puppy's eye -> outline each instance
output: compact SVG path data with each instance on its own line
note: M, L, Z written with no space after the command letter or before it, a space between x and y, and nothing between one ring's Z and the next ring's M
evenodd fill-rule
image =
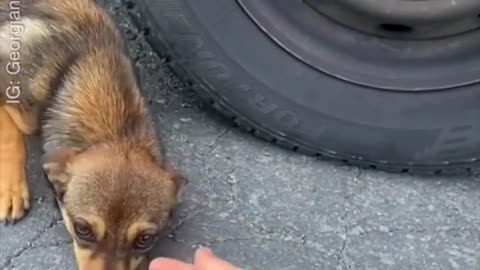
M93 233L91 229L88 225L78 222L77 221L74 225L74 227L75 233L80 240L91 242L95 240L94 234Z
M156 238L156 235L152 234L143 234L138 237L137 237L135 241L134 246L135 249L143 252L148 250L152 247L155 242Z

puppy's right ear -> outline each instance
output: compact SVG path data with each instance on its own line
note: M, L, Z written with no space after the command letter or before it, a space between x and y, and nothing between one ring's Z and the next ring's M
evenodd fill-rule
M54 192L59 202L63 202L63 196L66 190L66 187L71 179L71 175L69 171L69 165L73 158L81 152L81 150L77 148L65 148L48 153L43 156L43 169L48 180L51 184L54 190Z

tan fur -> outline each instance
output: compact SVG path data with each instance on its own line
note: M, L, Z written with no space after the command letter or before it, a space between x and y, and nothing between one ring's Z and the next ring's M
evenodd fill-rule
M11 106L7 105L2 107L10 114L10 116L16 125L24 135L32 135L36 133L38 131L39 125L38 120L37 122L38 117L36 114L32 113L26 113Z
M150 230L158 230L158 228L157 224L150 222L137 222L128 227L126 233L126 241L129 243L133 242L140 232Z
M171 211L176 207L181 189L181 182L174 169L164 160L162 147L156 136L150 114L146 107L124 41L113 20L91 0L0 0L0 64L12 72L0 72L0 220L22 218L29 205L28 187L25 177L25 153L24 136L41 133L44 141L43 167L55 193L67 229L74 241L74 250L79 270L122 269L145 269L147 253L133 247L143 236L157 233L165 227ZM87 240L78 230L92 232Z
M22 133L16 126L12 119L4 108L0 106L0 220L4 220L9 219L14 221L19 219L24 216L25 210L29 210L29 192L26 180L24 164L26 158L25 145Z
M118 261L114 263L109 263L109 258L104 255L95 256L91 249L83 249L74 244L74 252L79 259L77 265L77 269L114 269L118 270L141 269L147 269L147 265L145 265L145 258L133 258L128 261Z

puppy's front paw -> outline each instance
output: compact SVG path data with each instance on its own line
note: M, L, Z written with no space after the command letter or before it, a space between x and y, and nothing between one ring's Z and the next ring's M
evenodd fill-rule
M30 198L29 189L24 169L8 171L2 168L3 173L0 173L0 222L15 222L23 218L30 207Z

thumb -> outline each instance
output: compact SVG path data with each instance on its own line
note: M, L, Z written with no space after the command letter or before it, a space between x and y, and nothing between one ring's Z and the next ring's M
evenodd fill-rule
M194 265L200 270L241 270L241 269L223 260L216 257L210 249L205 248L201 248L196 251L194 258Z

